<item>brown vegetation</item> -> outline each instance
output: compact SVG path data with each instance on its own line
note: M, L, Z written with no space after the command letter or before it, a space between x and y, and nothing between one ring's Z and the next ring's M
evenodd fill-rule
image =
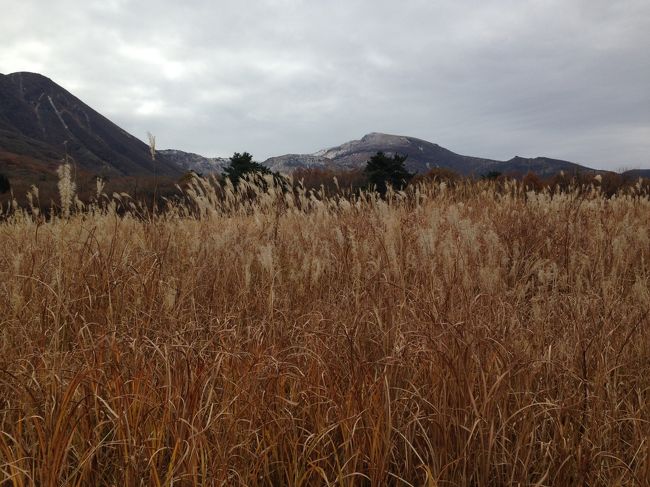
M327 195L335 195L345 191L352 192L357 192L368 184L362 169L334 171L336 170L313 168L300 168L292 173L293 180L299 183L308 190L324 190Z
M363 193L346 198L277 191L241 200L230 186L217 191L207 180L191 183L185 204L144 219L124 197L101 198L93 205L46 223L18 210L0 226L0 453L0 486L116 485L646 485L650 475L650 200L634 190L607 200L598 190L531 193L515 182L448 183L425 181L385 200Z

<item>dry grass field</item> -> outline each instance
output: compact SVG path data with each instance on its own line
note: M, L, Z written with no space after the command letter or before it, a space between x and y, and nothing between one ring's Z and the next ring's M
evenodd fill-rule
M516 182L499 189L492 183L459 184L455 189L433 182L383 200L371 195L342 198L276 192L245 199L228 190L221 200L207 183L196 182L185 204L144 218L123 196L46 222L15 211L0 226L0 487L11 486L380 485L447 486L648 486L650 469L650 199L632 193L605 199L597 190L528 194Z

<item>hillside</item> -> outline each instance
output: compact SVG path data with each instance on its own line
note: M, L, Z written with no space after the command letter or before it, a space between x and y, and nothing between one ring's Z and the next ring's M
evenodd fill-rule
M34 73L20 72L7 75L0 74L0 173L7 175L15 186L23 188L39 182L54 183L56 169L67 153L75 163L76 173L90 181L92 177L99 175L107 179L166 177L171 181L189 170L205 175L220 172L229 163L228 159L218 157L210 158L197 154L173 149L156 151L156 161L152 161L148 145L119 127L47 77ZM561 171L572 173L597 171L586 166L567 161L542 157L529 158L516 156L506 161L461 155L434 143L413 137L372 132L356 140L309 154L288 154L267 159L264 164L274 171L290 173L299 168L346 170L363 168L368 159L381 150L390 155L397 153L407 156L406 166L411 172L424 173L434 168L446 168L466 176L478 176L491 172L516 175L526 174L531 171L541 176L553 175ZM628 171L623 174L631 177L650 176L650 169Z
M205 157L198 154L183 151L174 149L168 149L164 150L158 150L156 153L157 158L161 157L172 163L179 168L185 171L193 171L202 175L206 175L219 173L230 163L229 159L220 157L212 158Z
M0 170L13 177L30 175L42 178L58 165L67 152L74 161L79 171L108 177L133 176L178 176L182 171L163 157L152 162L148 145L130 134L103 116L47 77L34 73L20 72L7 75L0 75Z
M358 140L354 140L332 148L326 149L310 154L292 154L270 158L264 162L269 168L282 172L290 172L298 168L328 168L340 170L354 169L363 167L369 158L377 152L382 151L390 155L397 153L408 156L406 166L411 172L422 173L437 167L449 169L461 174L478 176L493 171L522 174L532 171L540 175L554 174L563 171L593 171L593 169L571 162L541 157L531 158L515 157L507 161L501 161L484 158L460 155L436 144L413 137L375 133L370 133Z

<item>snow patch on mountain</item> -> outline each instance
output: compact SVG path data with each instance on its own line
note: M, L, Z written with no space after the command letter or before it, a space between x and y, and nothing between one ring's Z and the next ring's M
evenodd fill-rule
M69 129L62 117L61 113L59 111L55 105L51 97L48 94L47 98L51 106L59 120L63 126L66 130L70 130Z

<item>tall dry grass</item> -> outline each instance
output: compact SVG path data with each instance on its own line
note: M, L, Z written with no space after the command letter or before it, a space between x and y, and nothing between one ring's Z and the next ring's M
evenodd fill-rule
M534 194L513 183L498 191L489 182L446 189L444 184L423 184L408 194L391 194L387 201L368 194L332 198L304 192L237 195L230 186L218 193L213 184L196 180L187 194L187 201L155 216L143 216L125 195L100 199L92 206L46 222L17 210L0 227L0 477L2 486L161 485L603 485L648 485L650 474L650 199L632 194L606 199L595 190Z

